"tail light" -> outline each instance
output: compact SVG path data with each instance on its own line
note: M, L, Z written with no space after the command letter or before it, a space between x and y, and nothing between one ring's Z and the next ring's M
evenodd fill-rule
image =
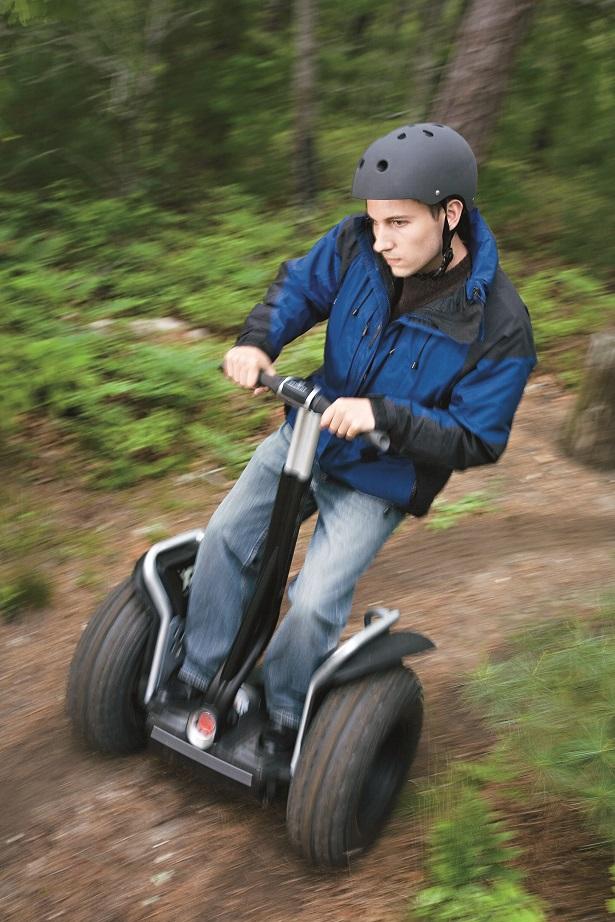
M217 718L213 711L209 709L201 709L192 713L189 718L186 731L187 738L190 743L200 749L204 750L209 748L214 741L217 728Z

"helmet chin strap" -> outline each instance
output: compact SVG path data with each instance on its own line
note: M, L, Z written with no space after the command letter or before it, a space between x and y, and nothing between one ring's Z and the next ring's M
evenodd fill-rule
M441 262L438 268L431 272L422 272L416 273L416 277L423 278L439 279L445 273L453 258L452 239L454 235L455 231L450 229L447 216L445 214L442 236L442 257Z
M450 229L447 216L445 216L442 237L442 259L439 267L430 275L434 279L438 279L446 272L449 265L453 258L452 239L455 231Z

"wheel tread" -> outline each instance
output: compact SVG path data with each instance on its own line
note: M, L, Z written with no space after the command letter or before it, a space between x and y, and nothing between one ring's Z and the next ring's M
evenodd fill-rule
M151 621L129 578L114 589L99 607L86 627L77 646L70 669L67 691L66 706L75 734L87 745L104 752L121 753L139 749L145 742L145 720L130 708L129 694L136 682Z
M311 725L290 789L287 812L288 834L294 846L314 863L327 866L339 866L347 862L353 817L351 807L354 795L350 781L366 772L370 753L378 742L378 732L385 738L388 727L396 726L396 721L407 721L409 765L415 751L414 739L418 740L422 715L422 693L419 681L411 670L400 666L382 673L366 677L330 692Z

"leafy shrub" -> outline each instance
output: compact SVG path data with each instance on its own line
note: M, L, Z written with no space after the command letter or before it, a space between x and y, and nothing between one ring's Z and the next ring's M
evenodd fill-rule
M496 881L491 886L468 884L452 894L438 888L431 888L423 892L418 899L414 910L416 918L428 920L432 922L472 922L542 922L546 919L537 900L523 890L520 885L512 881Z
M431 922L491 922L496 919L505 922L543 922L544 918L539 902L525 891L520 883L521 873L510 865L519 853L509 843L511 835L477 790L464 783L456 786L457 799L448 808L445 814L434 822L428 837L428 853L427 870L432 883L417 896L412 907L413 917Z

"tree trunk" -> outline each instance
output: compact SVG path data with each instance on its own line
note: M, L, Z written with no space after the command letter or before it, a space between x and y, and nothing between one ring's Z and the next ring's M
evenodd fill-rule
M294 91L295 103L294 162L294 180L296 196L302 205L309 206L313 204L317 195L315 136L316 107L315 98L315 17L314 0L295 0L295 17L296 21Z
M538 0L473 0L461 22L450 59L440 84L432 112L432 120L450 125L460 131L472 147L479 161L484 160L495 128L517 52L521 45Z
M591 337L586 367L585 378L575 406L564 428L562 436L563 445L568 454L581 462L598 468L611 470L615 469L615 333L601 333Z
M409 106L409 121L422 121L426 120L432 96L438 80L438 73L440 68L437 64L437 48L444 38L444 28L442 22L442 17L446 0L425 0L420 13L421 26L419 40L413 52L411 71L411 90Z

